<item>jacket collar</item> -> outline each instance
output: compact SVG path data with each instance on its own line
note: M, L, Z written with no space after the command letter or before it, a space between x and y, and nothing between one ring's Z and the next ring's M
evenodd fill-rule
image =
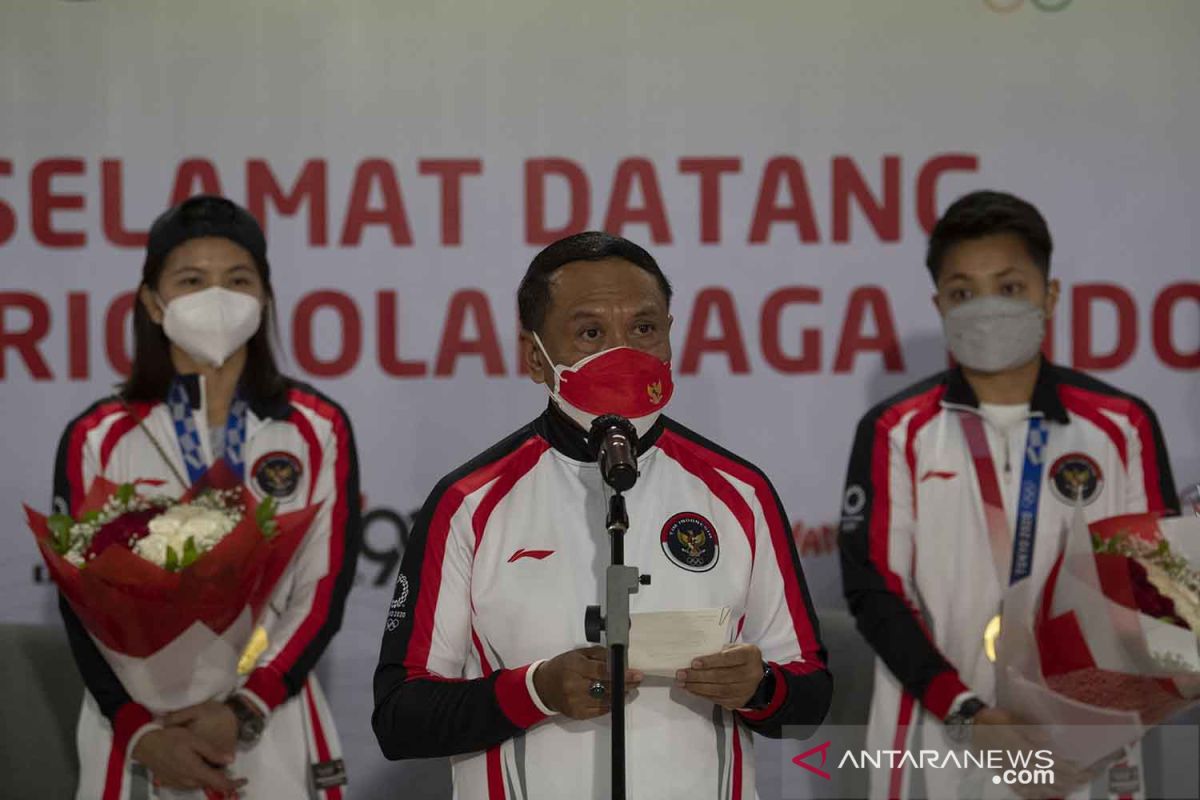
M1030 404L1030 410L1035 413L1039 413L1048 420L1063 424L1069 424L1069 416L1059 396L1058 389L1061 379L1059 368L1043 357L1039 370ZM979 408L979 401L974 391L963 375L961 367L956 366L947 372L945 380L946 390L942 400L944 404Z
M273 402L255 398L247 397L247 403L251 411L259 419L285 420L289 418L292 410L290 405L284 398ZM194 411L201 411L203 406L201 384L201 375L193 373L178 375L176 379L182 384L188 397L190 407Z
M534 431L548 442L553 448L572 460L584 462L596 462L597 455L588 440L587 434L572 420L563 413L551 400L545 411L532 423ZM647 433L638 440L638 457L642 456L654 445L665 428L661 415Z

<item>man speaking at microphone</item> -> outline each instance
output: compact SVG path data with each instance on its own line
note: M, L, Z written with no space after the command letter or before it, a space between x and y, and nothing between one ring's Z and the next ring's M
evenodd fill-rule
M626 493L630 526L625 537L625 559L654 580L630 598L631 612L731 608L730 646L697 657L672 680L626 673L627 787L631 798L755 797L752 731L778 738L784 725L817 726L828 711L832 681L784 511L768 479L753 466L662 415L672 396L670 285L650 253L623 238L590 231L557 241L535 256L518 290L523 356L533 380L548 387L550 403L540 416L439 482L419 514L398 577L375 677L374 730L388 758L452 756L456 798L539 800L609 797L610 690L606 651L584 639L584 609L603 597L610 542L603 524L611 490L604 483L588 433L595 418L608 413L627 417L636 429L638 483Z

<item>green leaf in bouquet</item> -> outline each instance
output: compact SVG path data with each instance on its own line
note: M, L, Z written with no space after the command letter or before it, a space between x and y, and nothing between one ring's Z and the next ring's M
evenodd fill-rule
M193 564L199 556L195 542L194 537L188 537L184 544L183 553L179 563L180 569L186 568Z
M65 514L57 513L50 516L47 520L47 525L52 534L51 545L55 552L62 556L69 550L73 541L71 530L75 523L71 517Z
M165 569L172 572L178 571L179 567L179 556L172 547L168 546L166 550Z
M82 515L79 521L82 523L91 523L97 521L100 517L102 513L98 510L93 510L87 512Z
M135 488L133 484L129 483L124 483L119 486L115 494L117 501L123 506L128 505L133 498L135 493Z
M256 522L258 527L265 538L269 539L276 535L278 531L278 522L274 519L277 509L277 504L273 497L268 496L259 505L256 511Z

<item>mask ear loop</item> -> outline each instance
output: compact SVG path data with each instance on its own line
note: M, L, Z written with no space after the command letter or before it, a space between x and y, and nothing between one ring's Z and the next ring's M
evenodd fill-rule
M534 340L555 377L555 386L551 389L552 393L557 394L558 390L559 372L559 368L549 356L539 336L536 331L532 331L531 334Z

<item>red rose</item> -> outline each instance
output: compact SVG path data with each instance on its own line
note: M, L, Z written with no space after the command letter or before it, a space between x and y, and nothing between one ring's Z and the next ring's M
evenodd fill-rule
M85 559L90 559L114 544L118 544L131 549L133 543L149 534L148 525L149 521L158 515L160 511L153 509L127 512L102 525L92 539L85 554Z
M1139 610L1143 613L1186 629L1190 629L1186 622L1177 615L1173 600L1162 595L1149 581L1146 569L1132 557L1127 559L1134 598Z

